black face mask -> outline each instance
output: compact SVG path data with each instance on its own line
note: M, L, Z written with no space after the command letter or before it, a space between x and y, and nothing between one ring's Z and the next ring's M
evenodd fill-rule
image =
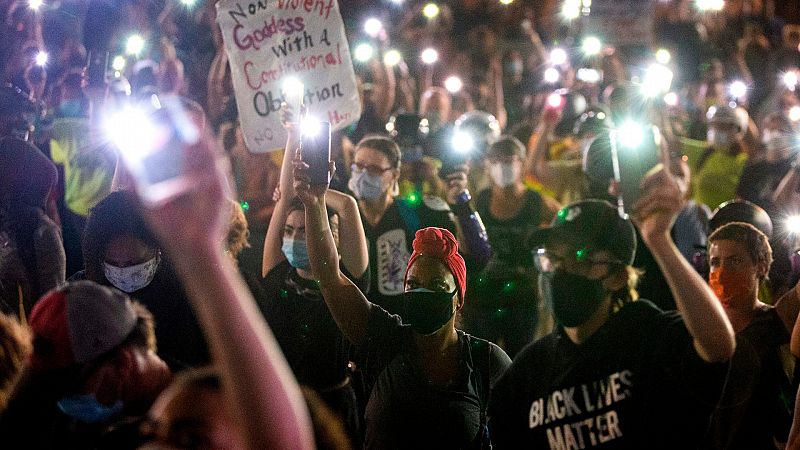
M416 289L404 293L404 308L403 321L411 326L412 330L421 335L429 335L433 334L443 327L454 315L452 300L458 289L451 292L443 292L431 291L427 289Z
M558 270L552 272L539 274L539 282L544 300L552 309L556 322L565 327L576 327L586 322L597 310L605 298L605 291L602 285L602 280L594 280L564 271Z

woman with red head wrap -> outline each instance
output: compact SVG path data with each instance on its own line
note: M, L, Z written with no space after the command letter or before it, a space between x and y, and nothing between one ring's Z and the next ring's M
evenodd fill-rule
M455 327L456 313L465 305L466 269L455 238L447 229L425 228L417 231L405 277L404 310L401 318L368 301L364 295L339 269L338 256L328 221L325 205L327 186L311 185L306 166L298 157L295 161L295 192L305 205L306 235L319 237L306 240L312 269L318 278L324 299L342 332L359 349L358 365L363 373L367 390L365 448L478 448L489 443L485 414L490 387L510 363L509 357L496 345L466 334Z

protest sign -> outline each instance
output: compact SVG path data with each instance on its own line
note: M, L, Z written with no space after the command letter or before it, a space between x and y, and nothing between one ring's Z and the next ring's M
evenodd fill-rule
M303 83L303 100L311 117L330 122L333 130L340 129L359 119L361 108L350 53L337 0L221 0L217 5L217 19L222 31L225 48L228 55L237 105L243 133L248 149L255 154L284 148L286 135L279 118L281 102L288 99L283 87L285 80L293 78Z

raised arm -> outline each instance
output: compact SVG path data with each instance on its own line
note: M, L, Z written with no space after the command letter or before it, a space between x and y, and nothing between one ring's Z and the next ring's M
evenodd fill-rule
M355 345L360 345L365 337L370 310L373 306L364 295L339 269L338 254L328 220L326 208L326 198L327 186L310 186L307 167L298 155L295 159L294 170L294 188L305 207L306 223L306 243L312 270L318 280L325 301L333 317L343 334Z
M191 190L165 204L145 211L150 223L174 263L208 341L213 361L220 371L225 400L233 411L248 448L254 450L267 448L296 449L314 449L314 443L311 423L299 388L270 330L258 311L254 299L229 258L224 255L223 246L228 220L226 175L230 172L211 136L205 136L202 142L186 150L185 174L194 184Z
M285 257L281 249L283 231L285 224L288 206L295 195L292 183L292 158L299 145L300 137L293 113L289 108L283 107L281 111L282 120L288 135L281 167L278 188L281 197L277 200L267 231L262 257L262 277L266 276L271 270L283 261Z
M675 299L676 304L694 341L694 346L699 356L707 362L720 362L730 359L735 349L734 332L720 303L711 289L705 281L681 254L670 236L670 231L677 215L683 207L683 190L674 176L663 168L644 180L642 186L644 194L636 204L634 214L638 226L643 239L655 258L666 280Z
M538 181L545 186L551 186L555 183L554 177L549 167L547 157L548 143L547 136L554 130L557 119L548 118L543 115L536 127L534 132L527 146L528 150L524 170L525 173L531 175Z
M334 190L328 190L325 197L325 202L328 207L337 212L339 219L339 251L342 263L349 273L355 277L359 277L364 274L368 267L368 250L366 238L357 202L353 197Z

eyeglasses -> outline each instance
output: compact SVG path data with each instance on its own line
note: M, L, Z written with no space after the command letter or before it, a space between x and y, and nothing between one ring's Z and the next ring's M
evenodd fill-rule
M380 176L387 171L394 169L391 167L385 168L375 165L371 165L356 162L352 164L351 169L352 172L362 172L366 170L370 175L376 176Z
M589 251L585 248L580 248L568 253L565 255L560 255L547 251L544 247L540 247L532 251L535 268L542 273L550 273L559 268L569 267L579 273L586 273L590 271L594 265L608 265L625 266L624 261L613 259L601 259L590 256Z

